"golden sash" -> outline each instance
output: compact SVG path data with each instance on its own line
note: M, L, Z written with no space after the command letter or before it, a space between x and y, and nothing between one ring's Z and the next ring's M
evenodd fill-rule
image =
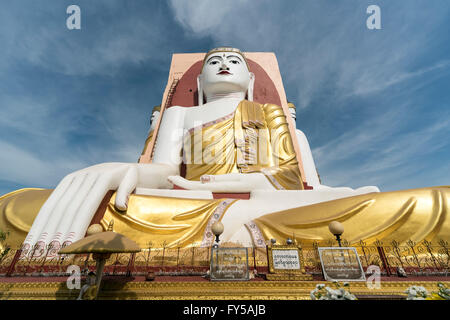
M285 115L281 107L273 104L263 104L242 100L234 113L206 124L200 127L192 128L185 137L183 153L186 166L186 180L199 180L203 174L213 175L232 173L247 173L258 172L263 173L276 189L299 190L303 189L302 179Z

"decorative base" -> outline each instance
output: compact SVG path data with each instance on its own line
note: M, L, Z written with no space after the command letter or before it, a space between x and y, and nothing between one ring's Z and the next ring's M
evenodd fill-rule
M273 274L269 273L265 275L266 280L275 281L309 281L313 280L313 279L312 275L308 274Z
M310 293L319 283L333 286L329 281L258 281L226 282L212 282L203 280L199 281L166 282L160 281L137 281L127 282L105 281L101 286L98 299L125 299L174 300L293 300L310 300ZM65 281L61 279L57 282L1 282L5 278L0 278L0 299L26 299L53 300L57 299L74 300L78 297L80 289L69 290ZM429 292L437 291L437 281L382 281L380 289L370 289L365 282L351 282L350 291L360 299L406 299L405 289L413 285L424 286ZM439 281L446 285L450 287L450 281Z

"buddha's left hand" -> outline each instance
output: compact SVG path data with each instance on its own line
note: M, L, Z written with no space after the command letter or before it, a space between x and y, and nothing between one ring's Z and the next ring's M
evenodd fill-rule
M175 185L184 189L193 190L208 190L214 192L249 192L255 190L275 190L273 186L262 173L250 173L246 174L238 173L229 173L231 174L217 175L203 175L200 181L193 181L185 179L180 176L169 176L168 180Z

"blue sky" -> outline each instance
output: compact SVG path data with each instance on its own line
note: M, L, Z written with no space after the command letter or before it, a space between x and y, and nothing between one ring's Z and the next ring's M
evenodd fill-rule
M24 187L53 188L66 174L91 165L104 162L136 162L146 139L152 106L159 104L166 84L172 53L201 52L220 45L234 46L246 51L270 51L276 53L288 98L297 105L297 126L307 135L323 183L327 185L357 187L376 184L383 191L424 187L450 184L450 40L448 24L450 5L449 0L415 1L313 0L305 1L241 0L231 1L185 0L157 1L17 0L4 3L0 12L0 194ZM72 3L81 7L82 29L71 31L66 28L66 9ZM382 30L368 30L366 8L373 3L381 7Z

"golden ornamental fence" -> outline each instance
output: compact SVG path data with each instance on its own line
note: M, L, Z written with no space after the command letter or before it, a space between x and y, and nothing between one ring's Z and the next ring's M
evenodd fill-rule
M351 245L357 249L364 270L371 265L379 266L383 275L395 275L401 267L407 275L420 276L436 275L443 276L449 276L450 263L449 244L445 241L441 240L434 243L426 241L418 243L411 241L401 244L396 241L387 244L377 241L369 245L363 242ZM151 271L157 274L178 275L204 275L209 268L211 247L201 247L199 243L194 243L188 248L174 247L168 248L163 244L148 243L147 247L140 252L132 254L126 253L112 254L105 264L105 275L144 275ZM82 271L95 270L95 262L90 254L66 255L58 255L51 246L47 246L43 251L36 252L37 247L25 253L18 249L10 249L0 256L0 276L65 276L70 265L78 265ZM317 275L322 273L318 251L318 247L325 247L336 246L335 242L329 242L301 244L305 267L308 273ZM264 248L248 247L249 267L263 273L267 272L267 250ZM343 246L350 245L343 239Z

